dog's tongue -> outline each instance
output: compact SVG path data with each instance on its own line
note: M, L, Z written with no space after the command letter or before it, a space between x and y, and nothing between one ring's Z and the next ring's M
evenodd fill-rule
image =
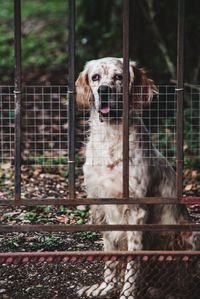
M110 110L110 108L108 107L103 107L102 109L101 107L101 111L100 109L101 113L106 114L108 114Z

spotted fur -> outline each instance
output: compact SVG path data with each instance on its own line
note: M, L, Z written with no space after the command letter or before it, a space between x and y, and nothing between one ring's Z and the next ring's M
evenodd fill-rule
M122 124L121 119L110 118L101 113L101 99L99 88L106 85L111 91L108 101L119 101L115 108L117 109L122 101L122 78L114 75L123 75L123 59L109 57L88 62L84 70L79 76L76 83L78 103L90 108L90 132L86 148L86 160L83 167L85 187L89 198L122 198L122 167L123 147ZM176 197L175 173L164 157L154 148L147 130L137 112L141 107L152 99L153 95L157 93L157 89L153 81L148 78L144 70L138 69L134 63L130 61L130 114L129 143L129 185L130 197ZM190 222L186 207L178 205L163 205L155 206L133 205L111 205L91 207L93 223L120 224L142 224L146 223L171 224L186 223ZM194 237L178 234L155 234L148 235L138 231L126 232L117 232L111 231L103 233L104 250L128 250L133 251L147 249L195 249ZM81 289L79 293L80 297L84 292L89 296L99 297L105 295L117 287L121 289L120 299L127 298L135 298L134 294L136 275L135 269L140 266L135 262L131 261L125 266L120 268L120 275L118 274L119 262L105 264L104 282L99 286Z

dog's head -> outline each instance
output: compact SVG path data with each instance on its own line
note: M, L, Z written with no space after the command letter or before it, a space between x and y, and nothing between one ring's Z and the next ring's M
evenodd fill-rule
M94 107L103 119L116 119L122 117L123 105L123 59L119 58L111 58L110 57L89 61L86 65L84 69L79 75L76 83L77 103L87 107ZM130 76L130 82L129 86L130 96L130 109L139 110L145 103L150 102L156 92L157 94L157 89L152 80L148 78L144 70L136 67L134 62L130 62L129 72Z

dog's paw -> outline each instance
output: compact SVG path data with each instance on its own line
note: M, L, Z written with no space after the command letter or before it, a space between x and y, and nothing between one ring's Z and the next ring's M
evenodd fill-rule
M105 282L100 283L102 284L95 284L91 286L85 286L80 289L77 293L80 298L82 297L95 298L102 298L106 296L112 292L113 290L114 292L114 283L110 283L108 284Z

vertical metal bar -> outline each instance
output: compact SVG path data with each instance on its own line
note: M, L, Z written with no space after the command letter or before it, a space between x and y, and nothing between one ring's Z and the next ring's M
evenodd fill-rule
M14 91L15 105L15 200L17 200L21 198L21 86L22 88L21 79L21 1L19 0L14 0L14 37L15 59L15 87Z
M177 116L176 127L177 133L176 137L177 145L177 149L176 170L176 182L177 192L177 196L180 201L182 197L183 181L183 111L184 89L184 0L178 0L178 24L177 47L177 86L176 90L177 94Z
M68 94L69 92L68 100L69 98L68 107L68 152L69 174L69 198L75 198L75 0L69 0L69 77L68 81L69 89Z
M128 199L129 195L129 0L123 0L123 197Z

